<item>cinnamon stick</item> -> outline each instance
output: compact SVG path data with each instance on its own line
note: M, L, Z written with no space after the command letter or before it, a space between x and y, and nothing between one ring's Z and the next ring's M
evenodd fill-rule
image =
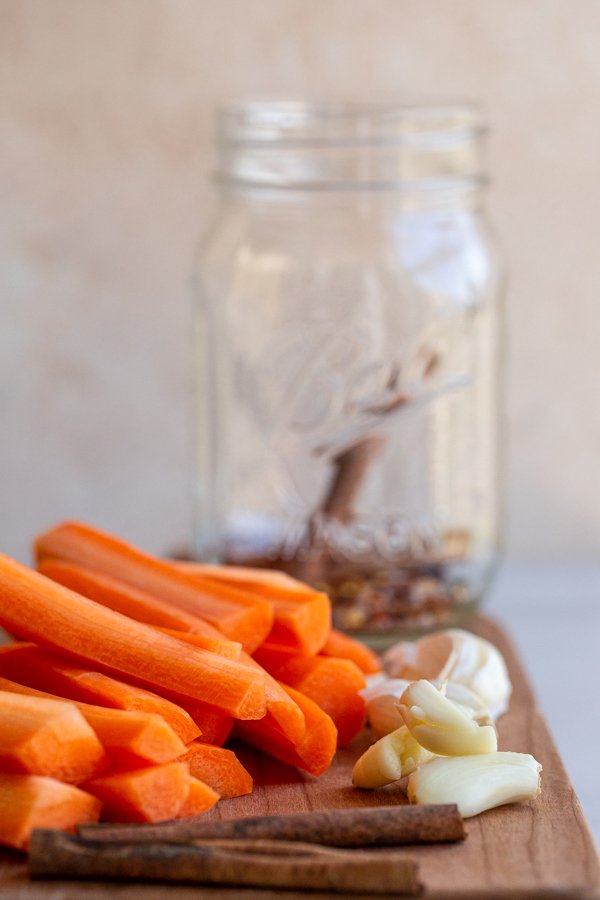
M118 841L141 843L159 841L177 843L219 838L299 841L337 847L359 847L416 843L447 842L462 840L465 835L464 824L455 805L406 805L400 806L325 810L285 815L251 817L221 821L177 821L153 825L81 825L77 831L84 839L99 843Z
M343 850L318 852L279 854L244 852L222 847L203 847L187 844L125 844L118 842L107 844L91 844L59 831L39 829L32 833L29 860L29 874L34 878L106 879L124 881L151 881L185 883L224 884L260 888L333 891L345 894L364 893L371 895L394 893L415 896L421 892L415 861L397 853L379 854Z
M334 471L327 492L320 505L319 511L324 517L334 519L346 525L352 518L354 514L354 503L373 460L380 452L385 442L382 436L372 435L364 438L342 452L332 460Z

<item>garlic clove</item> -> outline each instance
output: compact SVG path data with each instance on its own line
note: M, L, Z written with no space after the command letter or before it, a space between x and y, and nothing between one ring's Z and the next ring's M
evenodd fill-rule
M466 818L501 805L533 799L539 795L541 788L541 766L531 755L511 752L496 752L475 756L436 758L418 768L409 778L407 791L411 802L430 804L456 803L461 815Z
M478 727L471 718L428 680L422 679L409 685L400 697L399 704L406 709L411 719L415 724L424 723L429 723L439 727L462 729L472 732Z
M368 719L375 736L380 737L393 731L402 726L404 722L397 702L411 682L403 679L380 678L377 682L369 684L359 692L365 698ZM433 682L439 689L466 714L480 725L492 725L492 720L488 708L476 693L464 685L450 683Z
M497 751L497 736L493 726L476 726L475 731L457 730L441 728L425 724L410 727L411 734L420 745L436 755L445 756L458 756L488 754Z
M380 737L402 727L404 723L397 704L398 699L411 683L403 679L393 679L385 678L378 683L369 685L359 692L365 700L368 720L375 736Z
M399 709L405 724L417 742L426 749L437 755L456 756L494 752L497 748L497 735L492 725L478 725L474 719L427 680L418 680L406 689L399 701Z
M394 782L412 773L421 765L432 759L433 755L419 745L414 739L405 725L386 735L368 748L357 761L353 770L352 780L355 786L363 788L378 788Z
M475 691L465 685L454 682L445 682L445 696L454 703L471 718L475 720L479 725L493 725L493 719L490 711L487 705ZM441 688L442 684L439 682L434 682L436 687Z

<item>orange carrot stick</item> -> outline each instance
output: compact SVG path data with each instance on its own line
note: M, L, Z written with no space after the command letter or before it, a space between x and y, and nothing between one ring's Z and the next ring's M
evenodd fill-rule
M7 691L17 694L71 702L79 711L95 733L109 757L112 764L135 766L144 763L161 763L171 761L181 756L185 751L185 745L166 722L157 714L111 709L76 701L69 701L51 694L0 677L0 691Z
M249 665L254 666L262 672L264 677L267 711L267 719L271 718L289 740L296 744L301 740L305 732L306 726L303 712L298 705L282 687L260 664L247 654L242 654L242 661Z
M221 747L211 746L194 740L187 748L180 760L189 764L190 774L209 785L222 799L237 797L251 793L253 784L252 777L239 761L233 751Z
M51 777L73 784L81 783L107 764L106 756L98 738L77 708L71 702L22 695L0 690L0 770L13 773L26 773Z
M241 644L227 639L214 627L197 616L188 613L134 588L119 580L74 564L54 559L45 559L40 562L38 570L47 577L80 594L102 605L128 616L136 621L155 626L167 633L172 629L192 634L195 638L195 645L232 659L240 659Z
M299 740L303 735L305 726L303 714L299 708L264 668L260 665L249 655L242 651L240 658L243 663L258 670L264 680L266 700L267 715L271 715L288 737L294 741ZM198 639L196 635L177 631L160 629L185 642L195 644ZM207 711L203 711L196 721L203 732L202 721ZM205 734L202 739L205 743L214 743L214 741L207 740Z
M283 573L272 570L231 566L214 566L197 563L178 563L173 564L179 571L188 573L192 577L207 577L232 587L237 586L269 601L273 607L274 621L266 640L288 644L300 652L311 654L317 653L323 645L331 628L331 605L328 596Z
M78 825L98 822L102 803L98 799L78 788L44 776L7 774L1 773L0 778L0 844L22 850L28 850L30 837L34 828L51 828L73 832Z
M272 626L273 616L271 605L255 595L209 579L177 570L172 564L145 553L122 540L84 524L71 522L57 526L39 537L35 545L38 562L51 557L74 563L118 579L165 602L205 619L232 640L240 641L249 653L265 639Z
M48 689L54 694L73 700L121 710L136 711L159 715L168 723L185 745L199 736L200 730L189 714L180 706L158 695L144 689L130 685L99 672L79 668L68 661L44 651L30 643L13 643L0 647L0 675L31 687L43 690Z
M175 818L181 819L188 818L202 814L213 807L219 800L219 794L207 784L197 778L190 775L189 782L189 791L187 797Z
M268 721L268 717L260 721L252 722L237 722L235 727L237 735L244 741L288 764L307 771L314 775L320 775L328 768L335 754L337 742L337 730L331 718L312 700L287 685L281 685L301 709L305 717L306 731L301 741L295 744L285 737L277 726Z
M87 599L5 556L0 556L0 624L17 636L32 640L79 660L92 661L95 666L130 677L160 691L166 689L176 694L209 703L238 718L261 718L266 712L264 681L256 670L208 651L192 647Z
M338 745L343 748L358 734L364 725L365 717L365 701L358 692L366 685L364 673L351 660L320 656L309 657L303 656L290 657L284 662L268 662L267 653L262 653L261 659L268 670L278 679L285 682L313 700L333 719L338 731Z
M234 565L216 565L198 562L182 561L177 561L173 564L182 570L202 574L211 579L222 580L228 583L240 585L246 588L259 588L268 596L278 596L291 593L304 594L312 590L308 585L279 570L266 568L238 566Z
M103 805L102 818L107 821L124 822L155 822L176 817L188 797L190 776L187 764L179 762L172 762L161 765L122 771L113 771L85 782L84 789L101 800Z
M381 672L381 666L379 658L371 649L361 642L335 629L331 629L328 638L319 652L323 655L331 657L350 659L366 674L375 674Z
M206 704L196 701L182 700L183 707L201 733L197 740L207 744L221 746L227 741L233 728L235 721L232 717Z
M161 632L191 645L214 652L227 658L236 660L240 660L242 653L242 645L238 642L231 641L227 639L223 638L219 641L196 633L180 631L176 629L161 627L157 628Z

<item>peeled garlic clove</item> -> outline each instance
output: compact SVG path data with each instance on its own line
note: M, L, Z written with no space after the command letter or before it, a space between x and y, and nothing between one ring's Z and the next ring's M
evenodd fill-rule
M454 703L471 718L475 720L479 725L493 725L493 720L489 708L477 693L465 685L453 682L445 682L445 696ZM434 682L436 687L441 689L442 684L438 682Z
M419 680L408 687L399 700L399 709L405 723L415 740L423 747L436 755L457 756L494 752L497 748L497 739L495 729L489 725L481 726L457 705L450 700L428 680Z
M533 799L539 795L541 788L541 766L531 755L511 752L496 752L477 756L437 758L420 767L410 776L408 784L408 795L411 802L427 804L441 804L456 803L461 815L466 818L501 805Z
M421 765L432 759L433 755L419 745L414 739L405 725L395 731L387 734L366 750L364 754L357 760L353 770L352 780L355 786L363 788L378 788L396 781L412 773Z
M446 756L458 756L488 754L497 751L497 737L493 726L476 726L474 731L444 729L424 724L411 727L411 733L420 745L437 755Z

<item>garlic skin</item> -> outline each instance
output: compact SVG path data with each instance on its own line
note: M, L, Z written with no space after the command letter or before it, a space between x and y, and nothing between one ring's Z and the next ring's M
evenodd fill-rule
M412 803L435 804L456 803L461 816L465 818L477 815L486 810L510 803L535 799L541 791L541 775L542 767L532 755L512 752L497 752L474 756L437 758L419 767L409 778L407 792Z
M414 739L405 725L386 735L368 748L356 762L353 770L352 779L354 786L362 788L378 788L399 780L415 771L419 766L434 758L432 754L420 746Z
M497 750L497 737L494 727L490 725L479 725L470 715L449 699L429 681L422 679L410 685L404 692L399 701L399 709L405 724L413 737L422 747L437 755L444 756L460 756L492 753Z
M491 717L495 720L507 710L512 689L504 659L498 650L488 641L462 629L451 629L444 632L426 636L415 642L402 642L391 647L383 656L383 666L388 676L413 680L425 678L432 681L447 681L464 685L477 693L489 709Z

